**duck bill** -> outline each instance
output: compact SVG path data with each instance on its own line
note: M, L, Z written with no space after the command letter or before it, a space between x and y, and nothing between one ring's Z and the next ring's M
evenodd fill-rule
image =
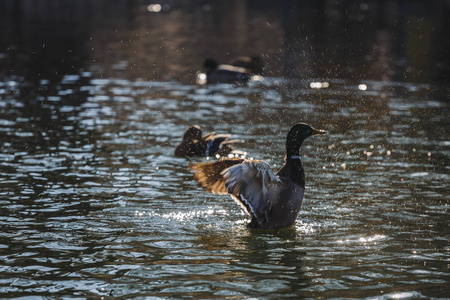
M328 133L324 130L318 129L313 128L313 132L312 135L317 135L321 134L320 135Z

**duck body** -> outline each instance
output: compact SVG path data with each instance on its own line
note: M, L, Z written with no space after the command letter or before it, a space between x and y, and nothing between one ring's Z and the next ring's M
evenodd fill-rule
M311 135L326 133L321 130L317 130L304 123L293 125L288 134L286 145L287 153L284 166L275 175L267 163L257 160L231 159L222 159L218 161L194 164L190 167L196 172L194 176L205 189L216 194L228 194L248 213L251 218L248 228L281 228L290 226L294 224L302 205L305 189L305 175L303 165L299 155L299 149L304 139Z
M262 60L257 57L240 57L234 60L233 60L226 64L218 64L214 59L208 58L204 63L204 67L206 70L206 84L225 83L246 82L250 79L253 74L259 74L262 69Z
M228 64L234 66L243 68L248 69L250 73L260 75L263 73L264 66L264 62L263 61L259 56L254 55L252 56L244 56L238 57L228 62Z
M213 132L202 136L202 131L200 127L196 125L187 128L184 133L182 140L176 147L174 153L175 157L191 157L214 156L218 155L222 156L230 154L234 149L230 144L236 141L234 140L229 140L230 135L224 134L216 134Z
M247 227L250 228L281 228L290 226L294 224L301 207L303 201L305 185L303 167L299 158L297 161L288 163L275 175L268 164L262 161L244 161L240 164L222 171L222 174L226 180L225 185L228 194L238 203L243 203L246 211L251 217L251 221ZM302 180L296 182L291 175L298 172L301 173Z
M251 78L251 74L246 69L229 65L221 64L214 69L207 72L207 84L228 83L243 82L247 82Z

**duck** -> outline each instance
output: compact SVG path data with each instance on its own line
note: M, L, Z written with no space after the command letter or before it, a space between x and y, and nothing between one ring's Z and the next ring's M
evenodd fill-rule
M216 60L211 58L206 59L203 65L206 71L206 81L207 84L224 83L247 82L254 74L261 74L263 67L262 59L257 56L253 56L249 57L243 56L232 60L226 64L218 64Z
M231 144L237 142L237 140L229 140L230 134L216 134L214 131L203 136L201 127L197 125L192 125L187 128L184 133L181 142L176 147L174 153L175 157L204 157L223 156L240 152L230 145Z
M253 55L251 56L243 56L235 58L232 60L228 62L228 65L244 68L248 70L253 74L260 75L262 75L264 67L264 65L263 61L259 56Z
M237 158L223 158L219 160L191 164L190 166L194 173L194 177L204 189L215 194L228 194L250 216L250 221L246 228L278 229L292 226L296 220L302 205L305 191L305 173L299 151L304 140L310 136L325 134L325 130L316 129L305 123L298 123L291 127L286 137L286 154L284 164L279 171L275 174L267 163L261 160L256 160Z

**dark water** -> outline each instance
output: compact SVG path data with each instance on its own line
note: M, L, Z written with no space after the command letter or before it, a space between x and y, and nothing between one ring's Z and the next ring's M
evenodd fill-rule
M223 2L164 2L160 13L149 13L146 1L2 1L1 6L0 71L0 297L71 298L247 298L278 299L285 298L440 299L450 298L450 265L449 190L450 168L448 26L449 6L447 2L358 1L290 2L231 1ZM229 197L210 195L198 188L188 168L189 160L173 157L173 150L187 125L200 124L205 130L229 133L241 141L237 147L279 169L284 155L284 139L291 124L302 121L327 130L329 135L309 138L301 148L307 175L307 189L303 207L294 228L270 231L247 230L247 217ZM222 61L256 52L262 56L268 65L263 80L242 85L228 84L197 87L194 79L205 57L212 56Z

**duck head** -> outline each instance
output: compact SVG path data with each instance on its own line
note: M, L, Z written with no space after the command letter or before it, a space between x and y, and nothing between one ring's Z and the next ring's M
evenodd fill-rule
M210 72L217 68L219 64L218 64L216 60L211 58L207 58L204 63L203 66L206 70L208 72Z
M307 124L303 123L298 123L293 126L288 133L286 141L286 151L287 157L298 156L299 154L299 149L303 141L308 137L313 135L324 134L326 133L326 131L314 128Z
M195 125L191 126L189 126L185 131L183 135L183 140L200 140L202 137L202 131L200 127L201 126Z

